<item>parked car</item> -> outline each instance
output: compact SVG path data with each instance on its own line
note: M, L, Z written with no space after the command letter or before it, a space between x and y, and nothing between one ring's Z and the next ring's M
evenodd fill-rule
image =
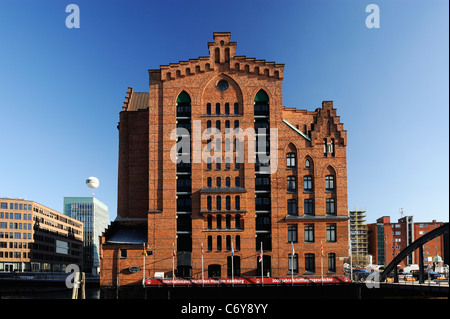
M365 269L355 269L357 270L353 270L353 280L361 282L365 282L365 281L367 278L371 273Z
M440 274L436 272L432 271L424 270L423 275L424 280L430 279L433 280L440 276ZM419 279L419 270L412 270L411 273L413 277L417 280Z
M406 273L403 273L403 280L406 281L414 281L415 279L412 274L413 273L408 272L404 272Z

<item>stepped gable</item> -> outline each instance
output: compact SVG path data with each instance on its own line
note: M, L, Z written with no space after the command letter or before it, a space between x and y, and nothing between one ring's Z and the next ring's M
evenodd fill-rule
M333 101L322 101L322 108L316 108L316 114L317 114L314 118L314 129L311 133L312 144L317 143L322 143L323 139L327 136L331 136L337 139L336 143L342 146L347 146L347 131L343 129L343 125L340 121L340 117L336 115L336 109L333 108Z
M170 81L179 78L188 77L196 74L219 70L224 71L232 71L254 75L265 75L270 78L283 79L284 75L284 64L278 64L263 60L258 60L254 58L248 58L245 56L236 56L236 42L230 42L231 33L227 32L214 32L214 42L208 42L209 56L205 57L200 57L196 59L191 59L177 63L172 63L168 65L160 65L161 75L161 81Z

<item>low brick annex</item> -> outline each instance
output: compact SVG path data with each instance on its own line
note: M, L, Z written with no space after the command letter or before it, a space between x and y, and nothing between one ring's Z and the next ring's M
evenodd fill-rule
M202 268L204 278L223 277L244 277L261 276L261 265L265 276L275 277L292 276L343 275L343 257L348 257L348 226L346 153L347 135L331 101L324 101L320 107L312 111L284 107L282 100L283 64L236 55L236 42L230 42L230 32L213 33L214 41L208 43L209 55L160 67L149 71L149 92L136 92L129 87L120 116L119 128L118 207L117 218L101 237L101 286L141 284L144 276L150 278L162 275L171 279L173 271L177 278L202 278ZM241 140L237 135L225 135L229 132L255 132ZM247 152L259 141L266 149L256 149L255 156ZM176 148L177 141L187 141L187 148ZM143 250L148 253L143 265ZM177 164L176 157L185 159ZM264 258L259 262L262 248Z

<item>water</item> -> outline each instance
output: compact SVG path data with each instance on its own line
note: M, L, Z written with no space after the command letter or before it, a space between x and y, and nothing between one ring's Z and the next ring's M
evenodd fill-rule
M16 291L0 291L0 299L72 299L72 289L56 289L39 287L39 288ZM100 288L96 287L90 287L85 289L86 295L86 299L100 299Z

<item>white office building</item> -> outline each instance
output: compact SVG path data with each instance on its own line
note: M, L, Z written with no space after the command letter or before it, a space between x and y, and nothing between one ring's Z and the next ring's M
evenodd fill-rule
M100 269L99 250L99 237L108 226L109 222L109 215L108 208L104 203L93 197L64 197L64 214L84 223L84 228L83 271L87 273L98 274Z

